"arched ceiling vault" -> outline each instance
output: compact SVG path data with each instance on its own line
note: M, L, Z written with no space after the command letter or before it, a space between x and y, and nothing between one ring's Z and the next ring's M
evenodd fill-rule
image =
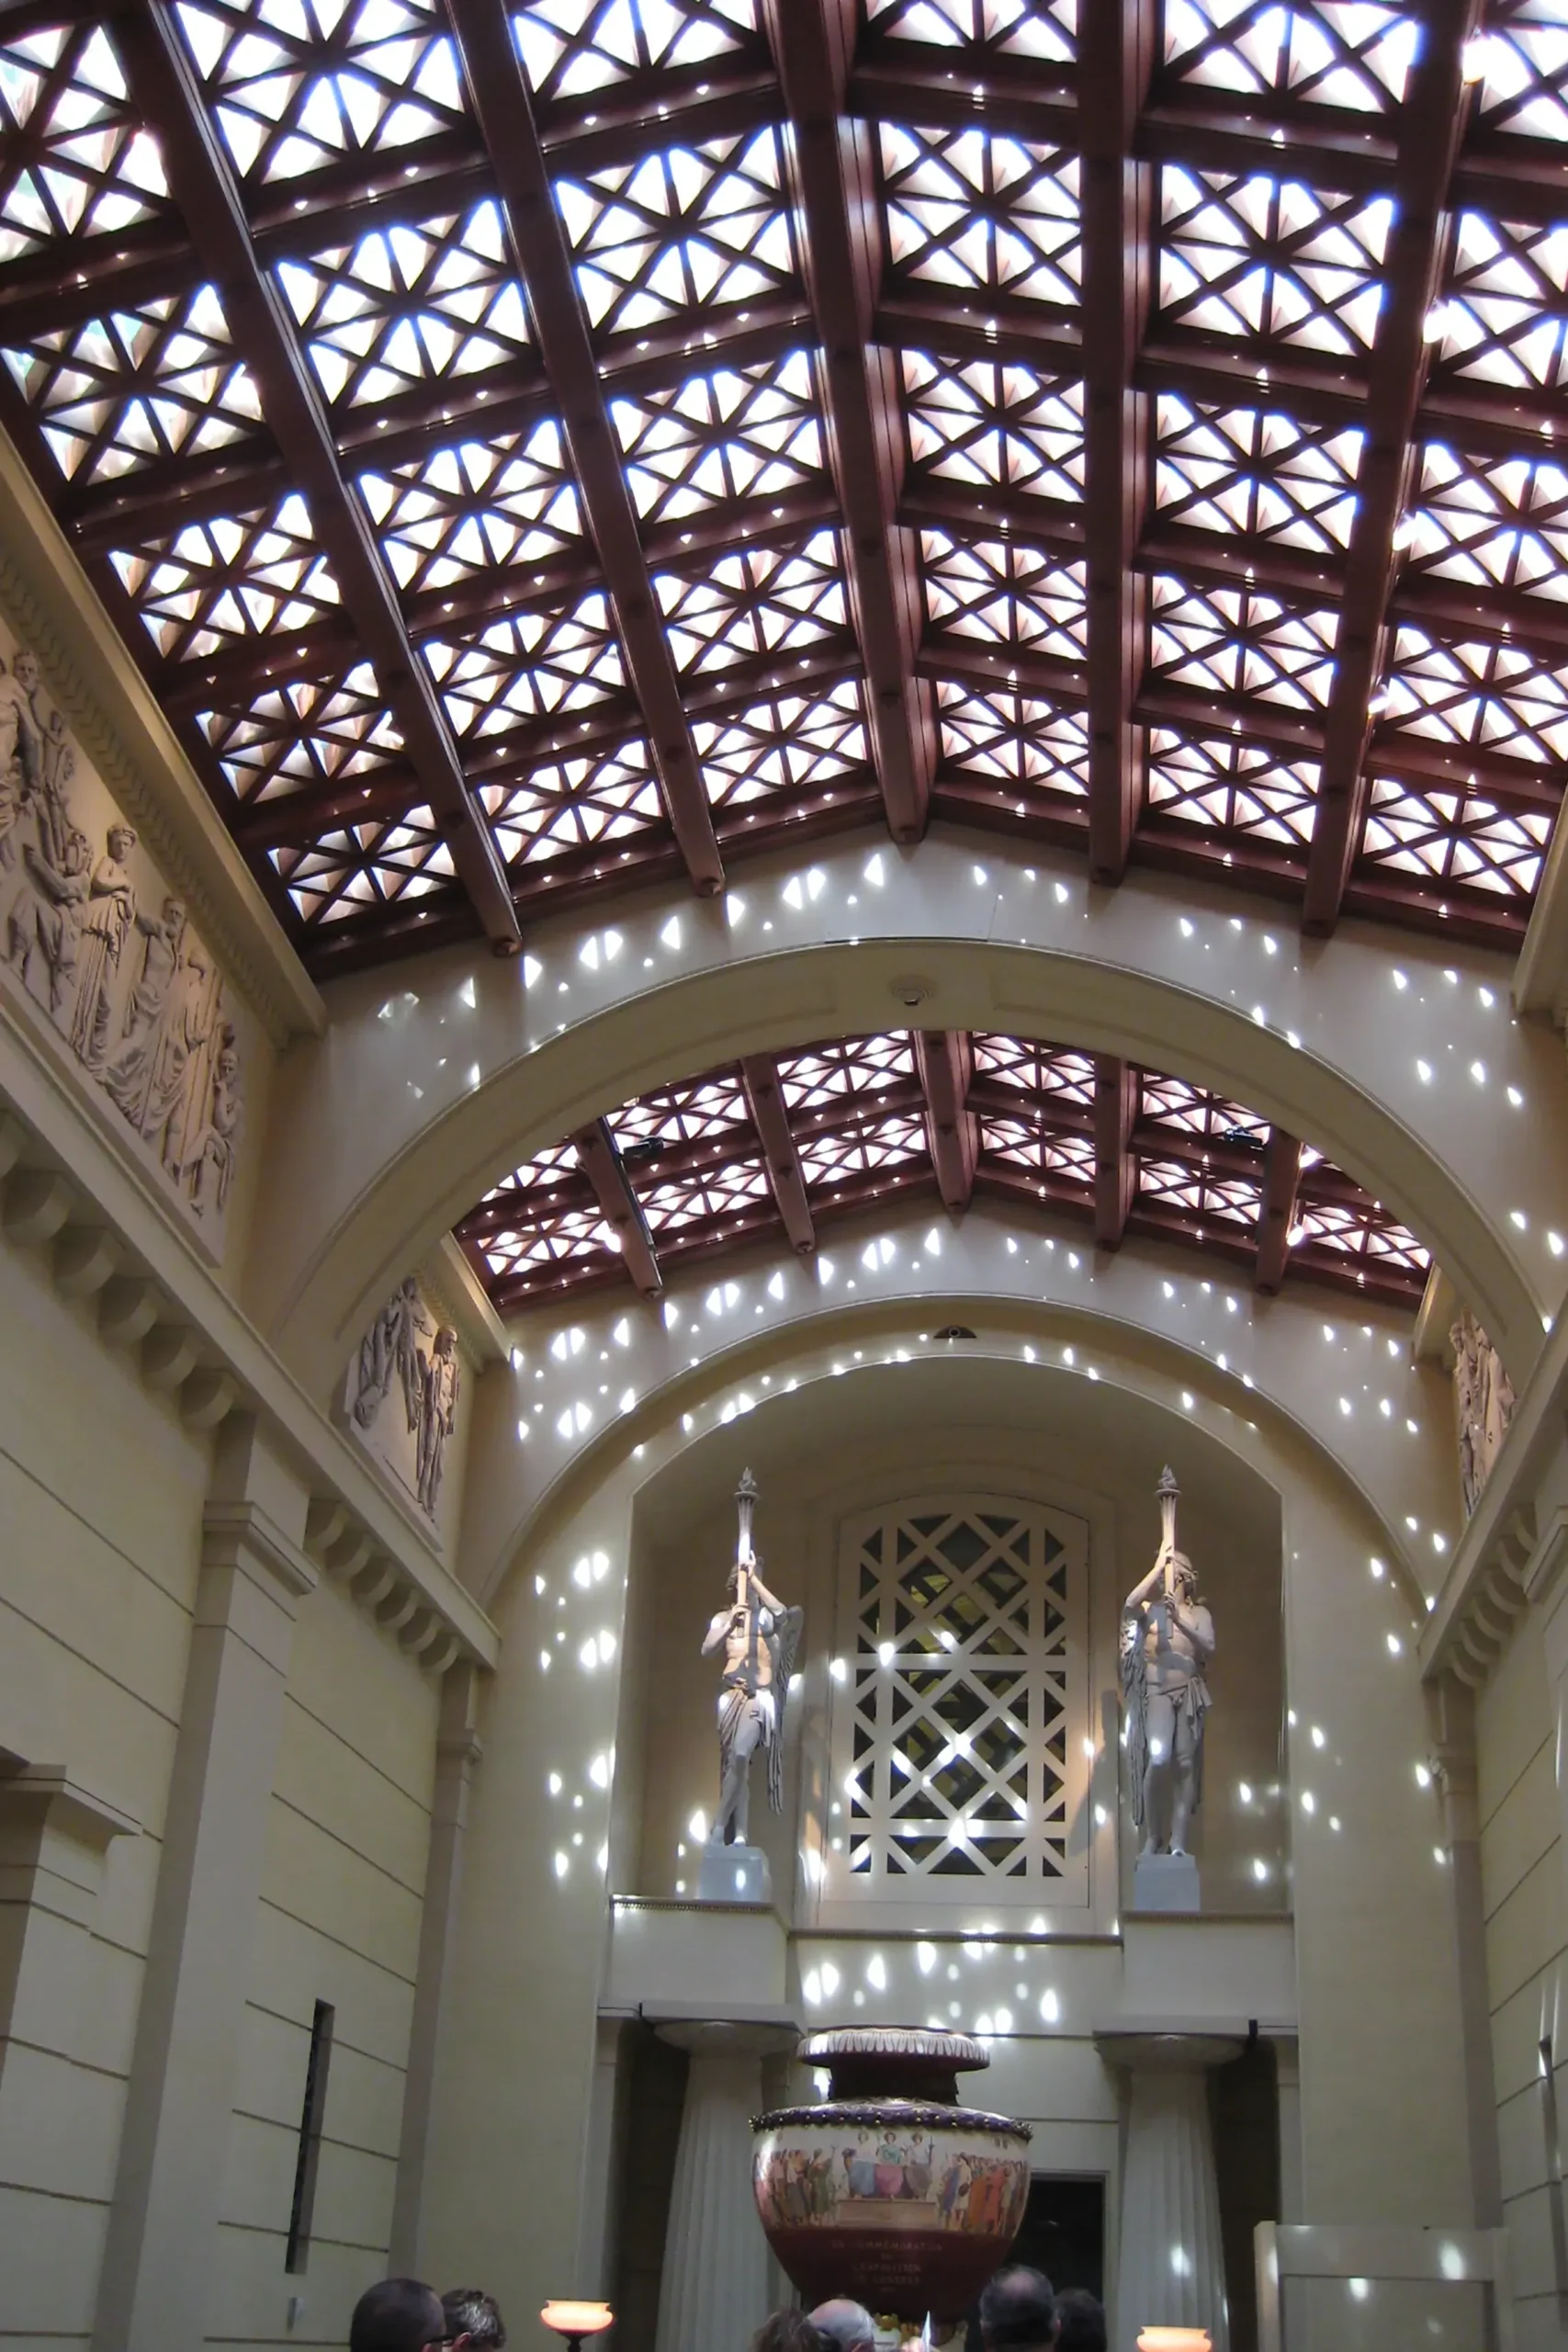
M692 922L671 893L608 930L542 938L522 969L454 953L389 992L367 976L340 993L329 1038L297 1050L279 1069L248 1281L254 1310L310 1378L337 1363L384 1292L489 1190L525 1160L638 1095L722 1064L908 1026L898 991L914 976L930 990L915 1010L923 1027L1043 1042L1107 1056L1205 1088L1313 1145L1419 1239L1483 1317L1522 1381L1562 1293L1552 1171L1568 1142L1568 1068L1552 1035L1510 1019L1502 973L1482 982L1415 943L1392 968L1379 943L1351 929L1307 956L1286 933L1196 903L1167 883L1132 882L1097 904L1064 864L1027 869L930 841L914 855L916 890L867 887L864 852L828 851L806 876L781 862L729 907Z
M1069 854L1102 886L1150 866L1280 899L1283 918L1323 934L1348 912L1510 950L1523 935L1568 752L1563 164L1568 137L1562 0L185 0L161 6L25 0L0 24L0 421L22 452L256 876L318 977L479 933L505 950L557 909L591 921L630 883L675 876L698 895L741 883L761 852L845 830L912 843L935 818Z

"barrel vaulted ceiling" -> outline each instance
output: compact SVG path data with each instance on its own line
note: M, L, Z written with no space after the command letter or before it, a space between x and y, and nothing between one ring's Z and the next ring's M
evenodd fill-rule
M1523 933L1568 752L1568 0L156 0L108 7L17 0L0 9L0 419L25 457L260 882L319 977L476 933L514 947L529 920L661 876L711 893L752 854L845 827L913 842L934 818L1081 853L1099 882L1160 866L1277 896L1315 933L1352 912L1506 947Z

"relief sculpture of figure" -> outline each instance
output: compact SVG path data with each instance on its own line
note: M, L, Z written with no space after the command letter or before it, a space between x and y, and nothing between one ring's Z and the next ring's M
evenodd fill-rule
M460 1366L455 1329L445 1325L438 1328L431 1352L419 1358L421 1382L416 1473L418 1498L423 1509L434 1518L444 1472L446 1449L454 1428L460 1388Z
M1466 1306L1451 1328L1450 1337L1455 1351L1454 1392L1461 1487L1467 1518L1474 1511L1510 1422L1515 1404L1515 1391L1496 1350L1471 1310Z
M41 842L23 845L24 879L13 899L6 917L5 953L25 988L38 998L33 974L35 956L44 968L50 1012L60 1015L75 974L81 910L90 888L91 846L85 834L69 831L57 854L51 854Z
M401 1390L408 1430L412 1434L419 1429L423 1387L419 1338L432 1334L433 1327L420 1299L416 1276L407 1276L380 1311L361 1342L350 1409L361 1429L371 1428L396 1379Z
M210 1206L220 1212L226 1207L236 1138L243 1114L243 1099L234 1028L226 1023L220 1032L209 1083L206 1116L186 1145L177 1173L197 1214L205 1216Z
M161 1026L179 967L186 920L186 910L179 899L166 898L158 918L137 912L132 922L144 940L140 971L130 994L118 1046L104 1066L103 1078L107 1091L124 1116L139 1129L153 1072L153 1064Z
M1211 1702L1204 1674L1216 1650L1212 1615L1197 1595L1195 1572L1189 1558L1176 1548L1175 1512L1179 1491L1173 1473L1167 1467L1157 1488L1162 1511L1162 1539L1154 1566L1127 1597L1122 1616L1121 1668L1134 1824L1145 1831L1145 1854L1187 1854L1191 1818L1201 1802L1203 1722Z
M135 920L135 890L125 863L138 841L133 828L117 824L109 829L106 854L93 870L80 936L79 977L71 1030L71 1043L79 1058L95 1073L102 1069L110 1045L111 999L124 945Z
M775 1815L783 1808L782 1708L804 1620L803 1610L784 1607L763 1585L750 1539L757 1488L748 1469L737 1492L739 1529L736 1564L729 1573L730 1603L713 1616L702 1647L704 1657L722 1648L724 1666L717 1708L720 1757L720 1797L708 1841L715 1844L747 1844L750 1762L759 1746L767 1752L769 1800Z

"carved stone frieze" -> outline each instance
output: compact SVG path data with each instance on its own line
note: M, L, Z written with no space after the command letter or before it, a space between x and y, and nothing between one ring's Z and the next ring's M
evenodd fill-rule
M402 1282L371 1323L347 1372L344 1402L346 1423L398 1486L412 1494L423 1512L433 1523L438 1521L440 1493L462 1393L462 1364L455 1328L434 1314L415 1275Z
M228 1204L243 1125L242 1019L214 957L96 768L83 760L66 721L44 685L36 654L0 627L0 989L30 1018L47 1024L65 1046L85 1080L118 1117L167 1191L217 1250Z

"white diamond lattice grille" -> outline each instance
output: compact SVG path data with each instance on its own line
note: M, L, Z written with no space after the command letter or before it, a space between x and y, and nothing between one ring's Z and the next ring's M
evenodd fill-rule
M831 1894L943 1904L974 1899L1084 1905L1089 1900L1084 1743L1088 1722L1085 1525L1068 1515L1006 1497L919 1498L845 1523L840 1565L842 1680L834 1685Z

